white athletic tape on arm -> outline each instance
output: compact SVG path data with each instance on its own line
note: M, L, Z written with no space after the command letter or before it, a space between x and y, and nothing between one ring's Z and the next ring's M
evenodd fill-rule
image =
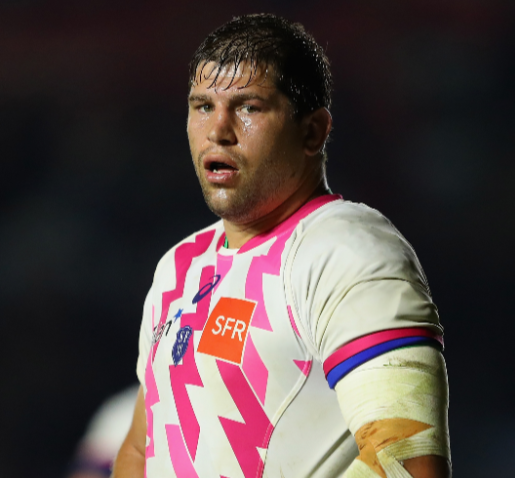
M411 474L404 468L398 460L384 449L376 454L388 478L413 478Z
M381 478L380 475L376 474L368 465L363 462L359 460L354 460L344 474L343 478Z
M360 446L360 456L357 461L362 461L368 465L374 461L376 456L381 464L369 469L371 473L367 477L385 476L403 478L412 476L402 467L400 461L426 455L439 455L450 459L450 453L447 418L448 390L445 363L440 352L429 346L421 346L396 350L382 355L362 365L343 378L335 387L345 420ZM363 476L364 468L360 465L353 465L346 472L345 477L351 478Z

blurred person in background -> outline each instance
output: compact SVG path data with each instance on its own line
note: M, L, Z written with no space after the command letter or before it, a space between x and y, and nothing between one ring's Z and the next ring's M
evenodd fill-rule
M107 399L94 414L89 423L87 429L78 446L72 461L67 478L104 478L110 476L114 459L129 429L137 396L139 385L133 385Z
M115 462L114 478L271 477L358 477L443 478L451 476L447 415L448 393L446 370L441 353L443 330L423 270L411 246L386 218L374 209L347 201L330 191L325 174L326 144L333 122L330 114L332 81L328 60L320 46L301 26L269 14L237 17L206 37L191 61L188 123L187 129L194 166L208 207L222 219L185 239L169 251L159 263L143 311L137 372L141 384L130 429Z

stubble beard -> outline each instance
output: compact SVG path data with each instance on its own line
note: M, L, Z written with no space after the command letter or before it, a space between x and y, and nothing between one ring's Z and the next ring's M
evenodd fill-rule
M205 177L198 175L204 198L209 209L216 215L235 224L246 224L259 218L271 211L270 205L274 203L286 181L285 172L281 170L278 160L270 158L261 163L260 167L253 173L253 177L249 178L245 177L244 161L238 160L241 176L238 187L228 188L222 185L208 183Z

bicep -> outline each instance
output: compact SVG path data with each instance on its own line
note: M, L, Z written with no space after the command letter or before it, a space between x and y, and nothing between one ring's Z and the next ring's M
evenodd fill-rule
M335 387L343 415L356 440L360 453L355 468L363 469L364 464L377 475L385 477L390 474L418 478L448 478L450 468L447 462L450 458L447 418L448 391L445 364L440 353L429 345L395 350L382 355L356 368L337 383ZM352 478L352 466L345 476Z
M143 388L140 386L135 406L131 425L126 437L120 449L114 464L112 478L144 478L146 434L147 430Z
M132 447L144 456L145 452L146 434L147 428L146 421L146 417L143 388L140 386L137 397L134 411L131 425L128 433L125 442L129 442Z

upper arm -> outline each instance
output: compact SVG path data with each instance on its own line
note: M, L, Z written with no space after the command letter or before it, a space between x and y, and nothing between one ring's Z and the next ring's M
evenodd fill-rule
M375 474L387 478L383 467L391 467L389 476L407 476L407 470L413 471L415 478L425 478L423 470L425 466L431 478L444 478L450 458L447 419L447 384L445 366L440 351L431 347L442 348L442 332L436 307L432 300L425 275L413 249L400 233L379 213L360 205L347 205L345 212L332 215L315 227L306 228L292 249L285 275L286 289L294 320L307 348L323 365L329 385L336 388L344 417L360 448L360 458L351 465L356 475L351 470L344 476L369 476L371 469L367 464L376 464ZM391 353L404 364L412 362L410 366L390 366ZM397 349L416 345L407 352ZM396 452L397 460L389 455ZM401 465L405 460L407 467Z
M353 463L354 468L366 467L384 478L388 475L421 478L447 478L450 474L450 453L447 418L448 390L445 363L439 351L431 347L422 346L393 351L371 360L352 371L337 384L335 388L344 418L355 438L360 452L357 465ZM349 469L349 478L353 476L353 470ZM407 469L411 475L405 475Z
M145 466L146 428L146 418L143 388L140 386L134 410L132 422L130 428L117 456L114 464L112 478L143 478Z
M134 448L135 451L144 456L145 455L146 435L147 429L145 408L143 387L140 385L136 401L131 425L124 443Z
M342 356L349 357L379 344L383 353L387 342L395 349L418 341L417 337L438 339L442 333L436 307L431 298L423 270L412 248L387 220L378 213L356 206L356 218L349 213L343 217L330 218L318 227L310 227L298 238L290 256L285 276L285 281L289 304L298 329L306 345L317 359L323 363L327 375L339 362L333 357L326 366L329 358L347 345L352 344ZM376 337L362 346L361 339L383 331L390 332ZM332 387L341 376L331 382Z

